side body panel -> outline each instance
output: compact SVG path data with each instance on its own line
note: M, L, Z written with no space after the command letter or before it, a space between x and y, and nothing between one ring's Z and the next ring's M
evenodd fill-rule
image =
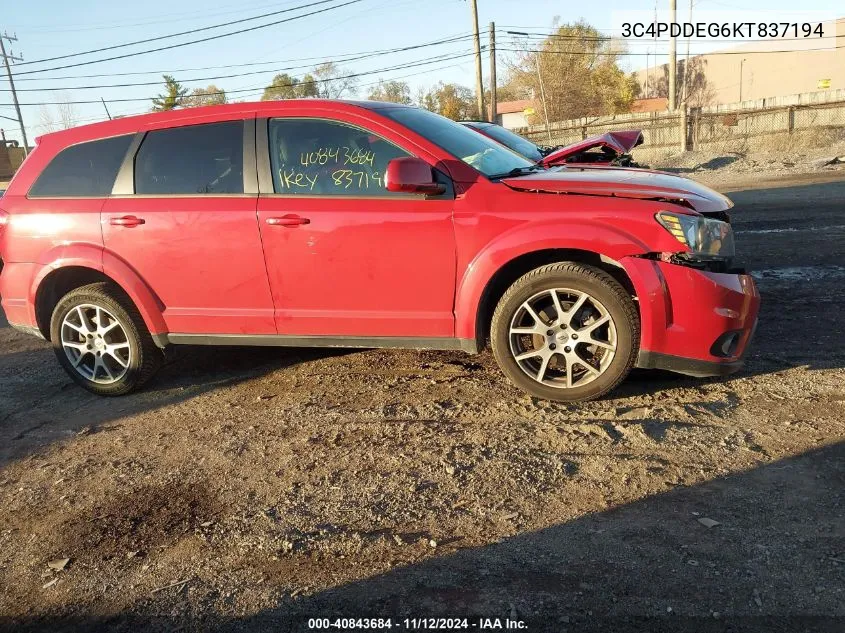
M262 334L275 333L271 301L256 220L255 197L197 197L114 197L107 202L103 211L103 227L105 250L109 262L122 262L133 269L154 294L163 307L163 317L167 331L189 333L229 333ZM111 225L110 220L126 216L142 218L146 223L133 228Z
M121 262L132 268L151 290L160 306L165 329L170 332L216 334L272 334L276 331L256 215L257 190L254 181L254 150L249 142L244 157L245 186L243 194L198 195L131 195L133 162L128 156L119 174L114 194L103 207L102 224L106 260L112 267ZM129 226L118 224L125 218L142 220L143 224ZM199 124L219 121L198 117L183 124ZM149 126L144 132L154 130L157 126ZM251 124L246 133L253 135Z
M267 127L257 122L260 193L258 216L276 312L278 334L374 337L454 337L455 239L452 219L454 200L451 195L428 199L421 195L391 196L362 194L358 196L275 194L269 175ZM403 137L392 128L366 116L342 111L315 117L350 124L375 133L435 166L440 162L439 157ZM298 226L286 226L273 223L291 214L309 222Z
M452 227L452 201L409 200L401 202L383 199L336 200L273 198L259 201L259 214L269 277L275 303L278 332L285 335L391 336L454 337L453 307L455 276L454 234ZM268 224L267 219L293 214L309 219L309 225L289 227Z
M570 196L550 194L527 194L510 190L505 185L480 181L464 188L456 203L455 221L458 249L458 281L456 299L456 337L469 338L476 336L478 309L485 290L496 273L509 262L528 253L551 249L575 249L597 254L619 263L626 256L641 255L653 250L674 250L678 243L668 234L655 236L651 212L655 205L645 201L583 196ZM636 207L644 213L630 213L632 207Z
M68 266L82 266L102 271L102 237L99 218L105 198L29 199L24 195L7 195L3 197L3 207L10 211L4 235L3 270L0 276L0 297L9 322L29 327L36 327L35 300L38 283L53 270Z

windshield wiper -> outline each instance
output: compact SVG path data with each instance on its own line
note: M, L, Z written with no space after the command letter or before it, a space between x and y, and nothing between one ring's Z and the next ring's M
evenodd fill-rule
M506 173L493 175L488 178L493 179L498 179L518 176L525 175L534 171L541 170L545 170L545 167L539 164L536 164L528 166L515 168Z

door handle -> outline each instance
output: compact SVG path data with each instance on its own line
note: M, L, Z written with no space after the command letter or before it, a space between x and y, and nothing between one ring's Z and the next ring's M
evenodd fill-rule
M294 226L310 224L310 219L301 217L293 214L289 214L281 217L271 217L266 219L266 224L274 226L281 226L292 227Z
M125 216L121 217L114 217L109 220L110 224L115 226L119 226L129 228L133 228L145 224L145 220L141 218L134 216Z

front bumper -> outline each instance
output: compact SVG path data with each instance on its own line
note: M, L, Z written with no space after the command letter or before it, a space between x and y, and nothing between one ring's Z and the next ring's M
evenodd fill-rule
M685 266L631 256L622 262L634 285L639 301L641 324L641 339L637 367L663 369L695 376L713 376L729 374L742 368L743 359L756 326L760 302L760 296L750 275L706 272Z
M640 350L636 366L640 368L653 369L659 369L696 377L722 376L734 373L743 367L743 359L730 362L711 362Z

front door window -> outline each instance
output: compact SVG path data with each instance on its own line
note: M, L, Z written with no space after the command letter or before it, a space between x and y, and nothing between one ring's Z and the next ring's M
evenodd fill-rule
M405 197L405 195L387 191L384 184L384 174L389 160L410 155L381 137L357 127L339 122L314 119L274 119L269 122L269 134L272 172L275 194L334 196L366 196Z

